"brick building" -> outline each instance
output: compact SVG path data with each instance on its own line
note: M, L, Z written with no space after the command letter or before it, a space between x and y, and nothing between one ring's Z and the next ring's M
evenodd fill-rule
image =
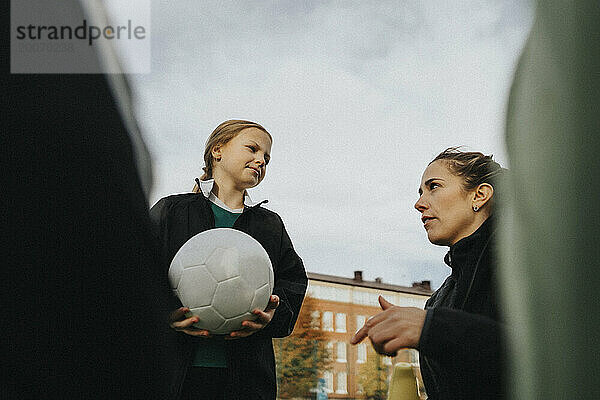
M313 319L320 322L317 326L323 333L333 358L332 369L322 374L329 398L351 399L363 397L358 373L361 365L367 362L368 354L375 354L370 343L366 341L356 346L351 346L349 342L354 333L363 325L367 318L381 311L377 299L380 294L396 305L423 308L426 301L432 293L429 281L414 283L412 287L408 287L384 283L379 277L374 281L363 281L361 271L355 271L354 278L347 278L308 272L309 284L307 296L315 300L312 307ZM383 362L390 366L399 361L409 362L418 368L418 353L414 350L401 350L395 358L384 357Z

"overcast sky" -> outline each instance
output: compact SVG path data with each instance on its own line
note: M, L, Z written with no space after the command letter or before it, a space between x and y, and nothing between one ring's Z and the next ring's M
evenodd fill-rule
M354 270L363 270L365 279L380 277L386 282L410 286L413 281L430 280L436 289L450 272L442 260L447 248L430 245L414 205L422 172L430 160L447 147L457 145L491 154L506 166L503 136L506 102L514 67L531 23L533 8L525 0L455 1L200 1L152 2L152 73L132 76L132 85L137 98L139 119L153 159L155 181L150 204L169 194L190 191L195 177L200 177L205 139L220 122L229 119L249 119L263 124L274 138L272 157L265 180L249 193L256 199L269 198L268 207L281 215L296 248L308 271L351 277Z

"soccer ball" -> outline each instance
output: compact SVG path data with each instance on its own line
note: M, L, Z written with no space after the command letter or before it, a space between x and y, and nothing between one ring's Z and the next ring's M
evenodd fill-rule
M268 254L258 241L247 234L230 228L216 228L199 233L188 240L179 250L171 262L168 274L171 286L183 305L190 308L190 313L186 314L188 318L195 315L200 319L193 327L207 330L214 334L226 334L242 328L241 322L257 318L250 312L256 308L265 310L274 286L274 274Z

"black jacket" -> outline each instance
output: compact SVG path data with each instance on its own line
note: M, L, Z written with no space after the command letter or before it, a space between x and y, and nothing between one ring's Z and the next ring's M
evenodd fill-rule
M444 260L452 269L452 273L426 303L427 314L420 340L420 364L426 390L430 400L445 399L490 399L503 398L503 366L502 331L498 315L497 298L494 283L496 260L494 245L495 239L495 230L492 218L488 218L476 232L453 245Z
M225 389L225 399L276 399L276 377L272 338L286 336L292 333L307 287L307 279L302 261L295 251L281 219L276 213L258 206L245 207L243 212L234 224L233 228L245 232L257 240L267 251L273 266L275 281L273 293L279 296L280 303L271 322L262 330L248 337L226 342L226 352L229 383ZM198 233L214 228L215 224L210 202L204 195L191 193L169 196L160 200L152 207L150 214L158 224L158 236L162 247L163 265L167 270L172 259L181 246L190 238ZM193 357L195 340L203 340L180 333L176 333L181 343L181 351L185 356L185 360L173 377L173 391L179 391Z
M175 362L169 338L166 303L170 296L168 280L158 264L158 254L139 171L136 167L136 153L119 108L106 77L99 74L8 74L9 56L4 69L2 134L0 150L3 163L2 186L3 203L1 239L3 319L0 352L2 359L1 397L7 399L58 398L151 399L164 400L167 394L164 382L169 363ZM75 12L82 6L76 1L66 1L60 5ZM9 3L4 1L1 15L10 16Z

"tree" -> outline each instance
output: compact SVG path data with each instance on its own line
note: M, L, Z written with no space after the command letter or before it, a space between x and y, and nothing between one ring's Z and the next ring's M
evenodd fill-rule
M387 398L390 368L383 363L384 357L371 350L368 353L366 363L360 366L359 371L360 378L359 381L362 387L365 399L372 400L384 400Z
M292 335L282 339L275 339L274 344L277 372L279 398L311 397L311 389L316 388L318 379L323 372L330 368L331 362L331 352L327 349L325 338L320 328L320 317L316 316L314 304L317 300L306 296L299 317Z

